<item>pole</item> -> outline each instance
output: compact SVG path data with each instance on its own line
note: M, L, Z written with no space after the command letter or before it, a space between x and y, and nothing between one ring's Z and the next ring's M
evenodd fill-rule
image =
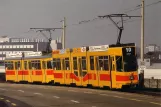
M62 42L63 46L63 49L67 48L65 46L65 41L66 37L65 39L66 33L66 18L64 16L63 25L63 35L62 40L63 44Z
M144 23L145 9L145 3L144 2L146 1L142 0L142 5L141 14L142 18L141 23L141 66L144 66ZM142 69L141 71L142 77L141 75L142 79L141 80L143 81L141 82L143 87L144 83L144 69Z

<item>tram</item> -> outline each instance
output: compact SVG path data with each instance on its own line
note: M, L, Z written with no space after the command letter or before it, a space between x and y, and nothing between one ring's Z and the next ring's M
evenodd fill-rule
M22 55L19 57L10 58L6 58L5 62L6 70L6 81L19 82L23 82L36 83L34 82L47 83L58 84L69 85L89 87L89 86L96 87L101 87L99 88L107 87L111 89L120 89L124 87L135 86L138 84L137 60L136 55L136 48L134 43L128 43L130 44L112 45L107 45L91 46L76 48L60 50L53 50L52 55L48 55L44 56L43 55L26 57Z

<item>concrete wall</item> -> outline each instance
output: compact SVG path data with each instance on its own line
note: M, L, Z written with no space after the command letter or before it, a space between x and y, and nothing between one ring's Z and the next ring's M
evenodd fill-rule
M157 79L161 79L161 69L145 69L144 72L144 77L147 79L151 79L152 78ZM140 69L138 71L140 74Z

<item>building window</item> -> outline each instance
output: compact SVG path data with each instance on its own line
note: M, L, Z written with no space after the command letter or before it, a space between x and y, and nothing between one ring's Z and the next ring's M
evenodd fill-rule
M27 48L30 48L30 45L27 45Z
M13 48L16 48L16 45L13 45Z
M17 45L16 48L20 48L20 45Z
M20 48L23 48L24 46L25 45L20 45Z
M0 45L0 48L2 48L2 45Z
M12 45L9 45L9 48L12 48Z
M6 48L5 44L4 46L3 44L3 48Z
M33 45L30 45L30 48L33 48Z
M6 48L9 48L9 45L6 45Z

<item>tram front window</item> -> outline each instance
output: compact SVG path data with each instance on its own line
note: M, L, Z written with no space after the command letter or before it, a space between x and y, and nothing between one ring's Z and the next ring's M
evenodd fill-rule
M136 56L133 55L129 56L127 55L123 57L124 71L126 72L137 71L137 61Z

